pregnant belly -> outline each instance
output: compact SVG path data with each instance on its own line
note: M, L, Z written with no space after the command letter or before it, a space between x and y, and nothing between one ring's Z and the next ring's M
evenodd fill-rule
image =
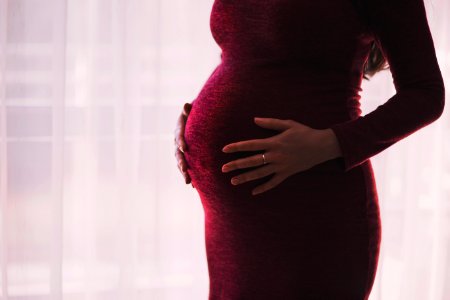
M187 146L185 153L185 158L188 165L188 171L196 188L205 199L211 199L216 195L224 195L234 188L234 192L250 193L252 188L268 180L270 176L232 187L230 183L231 177L258 167L237 170L227 173L222 173L221 169L222 165L230 161L264 152L264 150L229 153L224 153L220 150L227 144L240 141L272 137L280 132L258 126L254 121L254 117L266 117L282 119L291 119L314 128L323 129L336 122L347 120L349 116L343 95L338 93L332 93L318 86L310 85L306 87L296 86L294 82L275 80L266 80L256 77L251 81L247 78L232 76L219 70L205 85L194 102L185 127L185 139ZM297 176L305 176L305 184L319 184L314 174L319 175L324 172L341 172L340 159L334 159L316 166ZM226 198L232 200L232 196Z

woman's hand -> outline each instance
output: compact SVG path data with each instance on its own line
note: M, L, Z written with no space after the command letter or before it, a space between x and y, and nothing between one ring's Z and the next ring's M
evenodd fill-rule
M185 183L187 184L191 183L193 188L195 186L191 182L191 179L187 171L187 165L184 156L184 152L187 148L184 138L185 126L188 116L192 107L192 103L185 103L183 109L183 110L178 119L175 130L175 136L174 140L175 146L175 156L177 160L178 167L185 179Z
M314 129L305 125L292 120L284 120L272 118L255 118L256 124L262 127L282 131L281 133L271 137L263 139L257 139L237 142L226 145L221 151L228 153L240 151L254 151L265 150L264 154L267 164L264 165L262 154L258 154L229 162L222 166L222 172L228 172L237 169L247 168L257 166L261 167L239 175L232 178L232 184L240 184L252 180L264 177L274 173L276 174L267 182L255 188L252 192L253 195L266 191L276 186L290 176L294 174L308 169L319 163L341 156L339 145L334 132L330 129Z

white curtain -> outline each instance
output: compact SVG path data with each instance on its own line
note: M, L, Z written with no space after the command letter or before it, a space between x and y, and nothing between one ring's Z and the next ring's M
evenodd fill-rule
M167 300L208 299L208 277L204 239L203 209L195 189L185 184L174 157L173 130L183 104L193 100L220 59L220 50L211 37L208 18L214 0L0 0L0 299L128 300L147 299ZM448 104L440 119L374 157L373 161L379 193L383 227L381 255L371 300L450 300L450 120ZM448 0L425 0L441 68L450 90L450 4ZM396 93L388 70L363 83L362 112L367 113Z

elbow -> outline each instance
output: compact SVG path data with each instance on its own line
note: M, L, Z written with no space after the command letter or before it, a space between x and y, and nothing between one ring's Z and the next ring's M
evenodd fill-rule
M427 101L424 102L424 106L422 110L424 115L423 114L425 124L431 123L435 121L441 117L444 111L445 103L445 89L444 82L441 78L440 80L435 80L423 86L421 89L423 93L423 99Z
M433 110L432 120L434 121L440 118L442 115L444 111L445 105L445 86L443 80L439 81L435 88L433 90L434 92L432 93L433 99Z

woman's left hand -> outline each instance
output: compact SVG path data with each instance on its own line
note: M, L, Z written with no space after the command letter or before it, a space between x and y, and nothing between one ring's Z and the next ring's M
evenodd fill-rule
M243 151L254 151L265 150L264 154L266 162L264 165L262 154L258 154L229 162L222 166L222 171L227 172L238 169L260 166L261 167L239 175L232 178L231 183L235 185L267 176L273 173L276 173L269 181L255 188L252 192L253 195L264 192L278 185L288 177L294 174L308 169L322 162L341 156L339 145L334 132L330 129L315 129L292 120L286 120L271 118L255 118L255 123L259 126L266 128L282 131L281 133L271 137L262 139L256 139L237 142L226 145L221 151L228 153Z

